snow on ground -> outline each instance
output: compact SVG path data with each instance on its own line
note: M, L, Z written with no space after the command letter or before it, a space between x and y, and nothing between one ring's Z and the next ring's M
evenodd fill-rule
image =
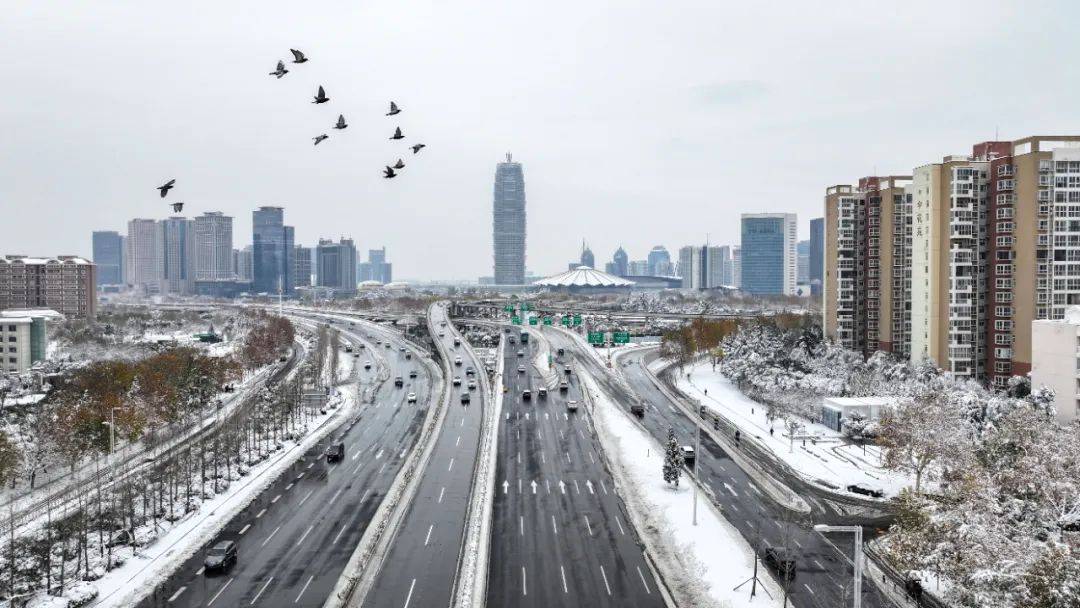
M766 418L767 407L749 398L720 373L712 371L711 363L704 361L685 368L691 379L682 374L676 374L676 386L715 413L737 426L745 437L752 437L808 480L835 489L842 489L853 483L881 489L888 498L897 494L902 488L913 485L913 478L905 474L886 470L881 467L881 449L872 445L864 447L850 444L841 433L803 418L798 419L806 426L792 443L782 419L773 420L771 424Z
M693 483L684 476L677 490L662 479L663 451L659 443L633 421L604 394L598 390L594 380L584 372L581 377L592 397L594 422L607 457L611 460L620 493L633 515L637 530L648 537L650 549L678 603L729 608L781 606L782 590L762 564L758 566L759 578L773 599L759 589L757 597L750 599L750 584L734 589L753 575L754 567L753 550L704 495L698 497L698 525L692 523Z
M188 558L217 534L222 527L253 500L296 460L333 428L332 418L349 416L357 406L355 391L344 389L338 392L336 397L342 405L312 418L312 430L297 443L293 443L269 458L251 467L246 476L231 484L227 490L200 504L196 510L175 523L171 528L147 546L140 547L134 556L126 555L127 561L92 583L98 590L98 600L91 605L102 608L131 606L167 577Z

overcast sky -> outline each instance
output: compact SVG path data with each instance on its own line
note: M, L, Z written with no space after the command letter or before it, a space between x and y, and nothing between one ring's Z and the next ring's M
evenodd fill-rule
M803 239L811 217L821 216L824 188L872 173L903 173L984 140L1078 131L1080 16L1075 2L755 2L691 1L488 1L206 2L6 0L0 25L0 253L90 255L91 230L126 230L127 219L170 215L154 188L171 177L178 181L168 200L184 200L188 217L216 209L234 216L234 247L251 243L251 210L260 205L282 205L300 243L351 235L361 250L386 245L398 278L474 279L491 273L491 199L495 165L508 150L524 165L528 215L528 269L543 275L561 271L587 238L600 266L620 244L637 260L657 243L674 250L690 242L738 243L740 212L796 212ZM279 81L267 74L294 46L311 57ZM384 180L379 169L401 156L408 165L399 178ZM309 102L321 83L332 100L320 106ZM329 129L340 112L352 124L344 133ZM383 116L391 99L405 110L395 119ZM417 140L429 146L415 158L405 148ZM387 140L398 124L408 138L402 143ZM309 139L325 131L332 137L314 149Z

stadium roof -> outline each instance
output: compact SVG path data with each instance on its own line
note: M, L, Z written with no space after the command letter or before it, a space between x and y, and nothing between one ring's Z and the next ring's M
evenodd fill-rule
M634 282L603 272L599 271L587 266L579 266L574 269L536 281L532 285L543 287L628 287L633 286Z

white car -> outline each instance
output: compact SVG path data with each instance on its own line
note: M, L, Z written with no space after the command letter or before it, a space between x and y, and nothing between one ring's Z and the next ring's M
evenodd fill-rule
M457 356L454 362L456 366L461 366L462 364L462 358L459 356Z
M519 373L523 373L527 370L526 369L524 365L520 365L516 368Z
M364 369L368 369L367 370L371 369L372 365L372 362L369 360L364 362Z
M578 409L578 401L574 400L568 400L566 406L567 410L570 412L576 412Z
M461 378L456 376L455 375L452 382L454 386L459 386L461 383Z
M478 386L477 385L475 380L470 379L467 384L468 389L474 389Z
M417 397L415 393L411 392L407 394L407 402L410 403L414 403L417 401Z

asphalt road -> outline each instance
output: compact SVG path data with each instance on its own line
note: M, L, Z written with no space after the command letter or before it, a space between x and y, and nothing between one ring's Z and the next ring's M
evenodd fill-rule
M138 605L143 606L323 606L403 461L403 456L416 440L428 406L432 382L429 371L415 356L409 361L399 349L400 340L395 340L392 348L374 345L374 338L384 338L371 332L372 340L362 338L363 325L351 328L339 323L344 344L352 344L361 357L351 357L357 364L360 385L374 383L378 366L365 371L360 364L367 359L383 358L394 374L404 375L407 385L396 389L392 380L381 385L373 405L363 405L357 424L351 426L344 417L334 424L345 423L309 450L194 555ZM219 541L228 539L238 542L238 562L225 572L208 575L202 566L205 549ZM339 463L327 463L322 454L333 438L344 435L346 458ZM405 397L410 390L417 394L419 403L409 404ZM410 368L419 371L417 379L407 379Z
M831 535L826 539L811 529L814 523L834 523L820 518L823 514L816 509L806 516L794 515L767 497L747 474L705 433L701 433L696 468L700 480L709 490L709 498L721 508L726 518L750 544L762 551L768 546L787 548L797 559L797 575L787 585L791 604L799 608L833 608L850 604L850 597L853 571L849 562L853 549L852 536ZM680 443L694 445L698 422L683 414L652 382L645 373L643 355L637 353L624 355L622 372L630 387L631 393L620 383L613 381L608 370L590 354L579 351L579 344L558 330L547 329L545 333L554 348L563 347L575 365L586 365L605 392L629 411L629 404L639 398L646 403L646 411L640 422L661 443L666 441L668 428L674 428ZM864 579L862 605L867 607L892 606L869 581Z
M437 306L433 317L436 322L447 321L441 335L433 336L452 357L461 356L461 365L451 364L453 376L461 378L461 386L451 386L451 398L444 422L413 500L409 506L373 586L364 601L364 606L371 608L445 607L450 605L462 542L478 449L484 407L489 407L488 398L481 389L467 389L466 368L471 366L479 374L485 373L481 362L473 360L464 346L454 347L453 338L459 335L447 318L445 309ZM466 406L459 401L462 393L470 393L471 403Z
M531 363L537 345L531 341L526 345L508 344L505 350L504 398L496 464L496 496L493 504L491 549L487 602L488 606L582 607L627 606L662 607L664 602L614 484L601 459L600 448L583 401L582 389L575 374L566 375L560 365L559 376L569 382L568 391L551 390L545 399L537 395L544 382ZM578 401L577 412L568 411L567 402ZM522 390L531 390L531 400L522 399Z

